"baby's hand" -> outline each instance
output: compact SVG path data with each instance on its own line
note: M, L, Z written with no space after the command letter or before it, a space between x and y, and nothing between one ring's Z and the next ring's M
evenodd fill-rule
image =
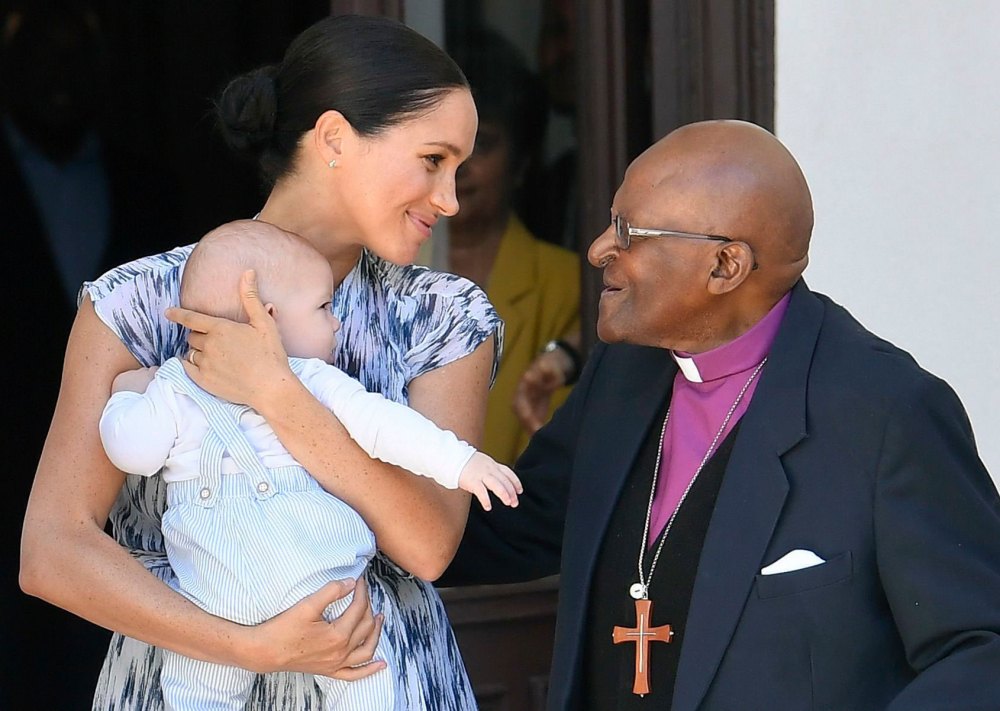
M116 393L122 391L128 391L140 393L144 393L159 368L156 366L125 371L116 376L112 384L112 393Z
M490 490L506 505L516 507L518 503L517 494L523 492L521 482L512 470L480 452L476 452L465 466L460 474L459 481L459 488L474 494L486 511L492 510L489 494Z

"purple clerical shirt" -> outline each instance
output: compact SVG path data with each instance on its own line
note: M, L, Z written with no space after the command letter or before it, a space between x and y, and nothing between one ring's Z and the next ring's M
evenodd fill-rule
M784 296L757 324L733 341L706 352L695 354L671 352L680 368L674 380L668 423L665 431L647 544L652 545L680 503L683 494L699 467L734 402L756 368L767 355L783 318L791 293ZM759 379L759 374L750 385L715 444L716 449L747 409Z

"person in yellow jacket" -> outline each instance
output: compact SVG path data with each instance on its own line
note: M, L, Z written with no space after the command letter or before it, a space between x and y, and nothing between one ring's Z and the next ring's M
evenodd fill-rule
M547 113L542 86L512 44L495 32L483 30L465 33L462 46L450 50L470 81L480 120L474 153L458 171L456 182L460 211L448 221L448 269L481 285L504 322L504 345L496 380L489 397L482 450L499 461L511 464L524 448L531 433L522 426L512 408L519 379L542 350L558 347L573 350L565 341L574 339L580 328L580 258L576 253L536 238L519 219L513 207L517 191L541 142ZM548 415L566 398L571 387L563 385L553 396Z

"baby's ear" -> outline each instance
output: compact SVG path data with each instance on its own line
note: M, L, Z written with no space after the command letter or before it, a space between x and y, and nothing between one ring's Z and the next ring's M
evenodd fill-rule
M264 305L265 312L273 318L275 318L277 310L273 303L268 303Z

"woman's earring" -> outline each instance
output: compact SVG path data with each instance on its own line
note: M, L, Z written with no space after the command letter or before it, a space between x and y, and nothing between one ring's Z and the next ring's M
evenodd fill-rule
M337 164L337 161L338 160L334 159L329 161L328 166L331 168L335 168Z

